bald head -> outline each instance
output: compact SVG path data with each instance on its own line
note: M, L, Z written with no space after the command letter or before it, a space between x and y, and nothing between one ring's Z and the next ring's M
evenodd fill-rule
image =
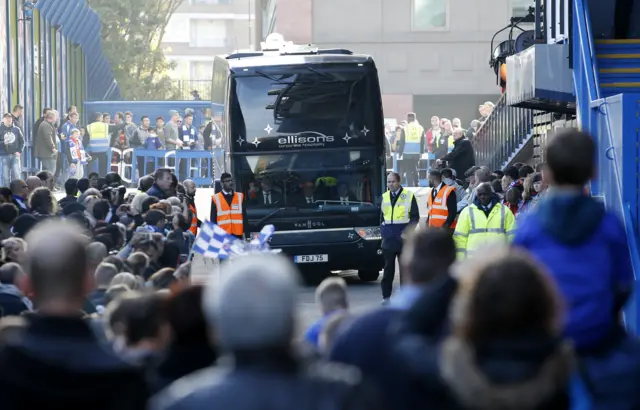
M183 185L185 189L185 190L189 195L193 195L196 191L196 185L194 181L189 179L188 179L184 181L183 180Z
M42 181L41 179L36 176L29 176L25 181L28 188L29 193L33 192L36 188L43 186Z
M241 350L256 350L289 346L294 333L296 298L298 287L298 274L296 268L284 257L272 254L242 256L222 269L222 283L208 284L203 301L204 312L221 348L229 352Z
M88 238L79 233L75 225L62 221L53 221L38 224L26 237L27 247L26 270L29 276L32 289L38 302L43 304L54 301L62 303L70 303L79 302L81 307L87 284L87 258L86 247L88 243Z

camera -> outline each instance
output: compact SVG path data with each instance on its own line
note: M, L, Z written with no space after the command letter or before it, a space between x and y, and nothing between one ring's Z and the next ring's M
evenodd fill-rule
M125 199L126 189L123 185L119 185L115 186L106 186L100 191L103 198L108 200L110 202L115 205L119 205L124 203Z

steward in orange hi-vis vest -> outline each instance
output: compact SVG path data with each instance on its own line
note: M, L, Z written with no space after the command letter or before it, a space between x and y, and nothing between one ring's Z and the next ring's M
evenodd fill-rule
M435 227L442 227L445 223L448 217L447 199L451 194L455 195L455 188L451 186L445 185L440 189L439 189L434 197L432 194L428 196L427 208L428 220L428 226ZM455 228L455 220L450 227L451 228Z
M244 235L243 208L244 195L241 193L233 192L231 199L231 203L229 203L222 192L220 192L212 196L212 205L215 206L216 216L216 220L214 222L226 231L231 234L239 237Z
M189 209L191 213L192 217L190 226L189 231L195 235L197 235L198 224L197 209L196 209L194 204L189 204Z

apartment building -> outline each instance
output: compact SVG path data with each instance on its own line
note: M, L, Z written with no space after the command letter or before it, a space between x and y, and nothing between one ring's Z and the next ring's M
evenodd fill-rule
M212 73L212 64L215 55L228 53L238 48L248 48L252 46L255 36L254 32L255 0L186 0L172 17L165 33L162 44L166 55L170 60L176 61L177 67L171 74L173 78L184 80L210 80Z
M491 55L491 40L496 32L509 24L511 17L526 15L529 5L534 6L534 0L256 0L259 13L258 32L263 38L271 32L280 33L288 40L298 43L312 43L324 48L348 48L355 52L372 55L376 62L382 87L385 116L402 120L408 111L415 111L423 124L427 124L431 116L461 119L463 127L467 127L471 120L478 117L478 106L486 101L496 101L500 95L494 72L488 65ZM494 47L508 36L508 29L495 42ZM522 29L533 29L530 24Z

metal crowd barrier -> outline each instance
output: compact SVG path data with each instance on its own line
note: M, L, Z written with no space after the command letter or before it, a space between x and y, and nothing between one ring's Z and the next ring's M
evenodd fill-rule
M117 172L125 183L135 185L141 177L153 173L158 167L167 167L173 169L179 180L191 179L200 187L208 187L213 185L214 176L224 172L224 162L225 154L223 149L216 149L212 151L196 150L150 150L139 148L130 148L123 150L115 148L109 148L108 152L98 153L88 153L94 158L87 167L87 172L96 172L102 176L109 172ZM106 161L99 161L98 157L103 160L106 155Z
M220 150L209 151L193 150L173 150L169 151L159 150L151 150L135 148L131 150L131 162L121 169L121 176L123 179L128 178L127 171L128 166L131 170L130 172L132 183L136 184L140 177L152 173L156 168L163 167L167 167L173 169L179 180L191 179L195 182L197 186L211 186L215 175L223 172L224 167L223 162L218 161L224 159L224 153L215 152ZM138 169L140 164L142 169Z
M431 166L431 162L436 159L433 153L422 154L421 161L426 160L426 168L418 168L419 176L420 174L419 185L422 187L428 187L428 177L427 173ZM394 152L392 156L392 168L388 168L389 164L387 160L387 172L399 172L399 163L403 160L398 158L398 154ZM401 175L402 180L405 181L404 175ZM423 172L425 177L423 179L422 177Z

